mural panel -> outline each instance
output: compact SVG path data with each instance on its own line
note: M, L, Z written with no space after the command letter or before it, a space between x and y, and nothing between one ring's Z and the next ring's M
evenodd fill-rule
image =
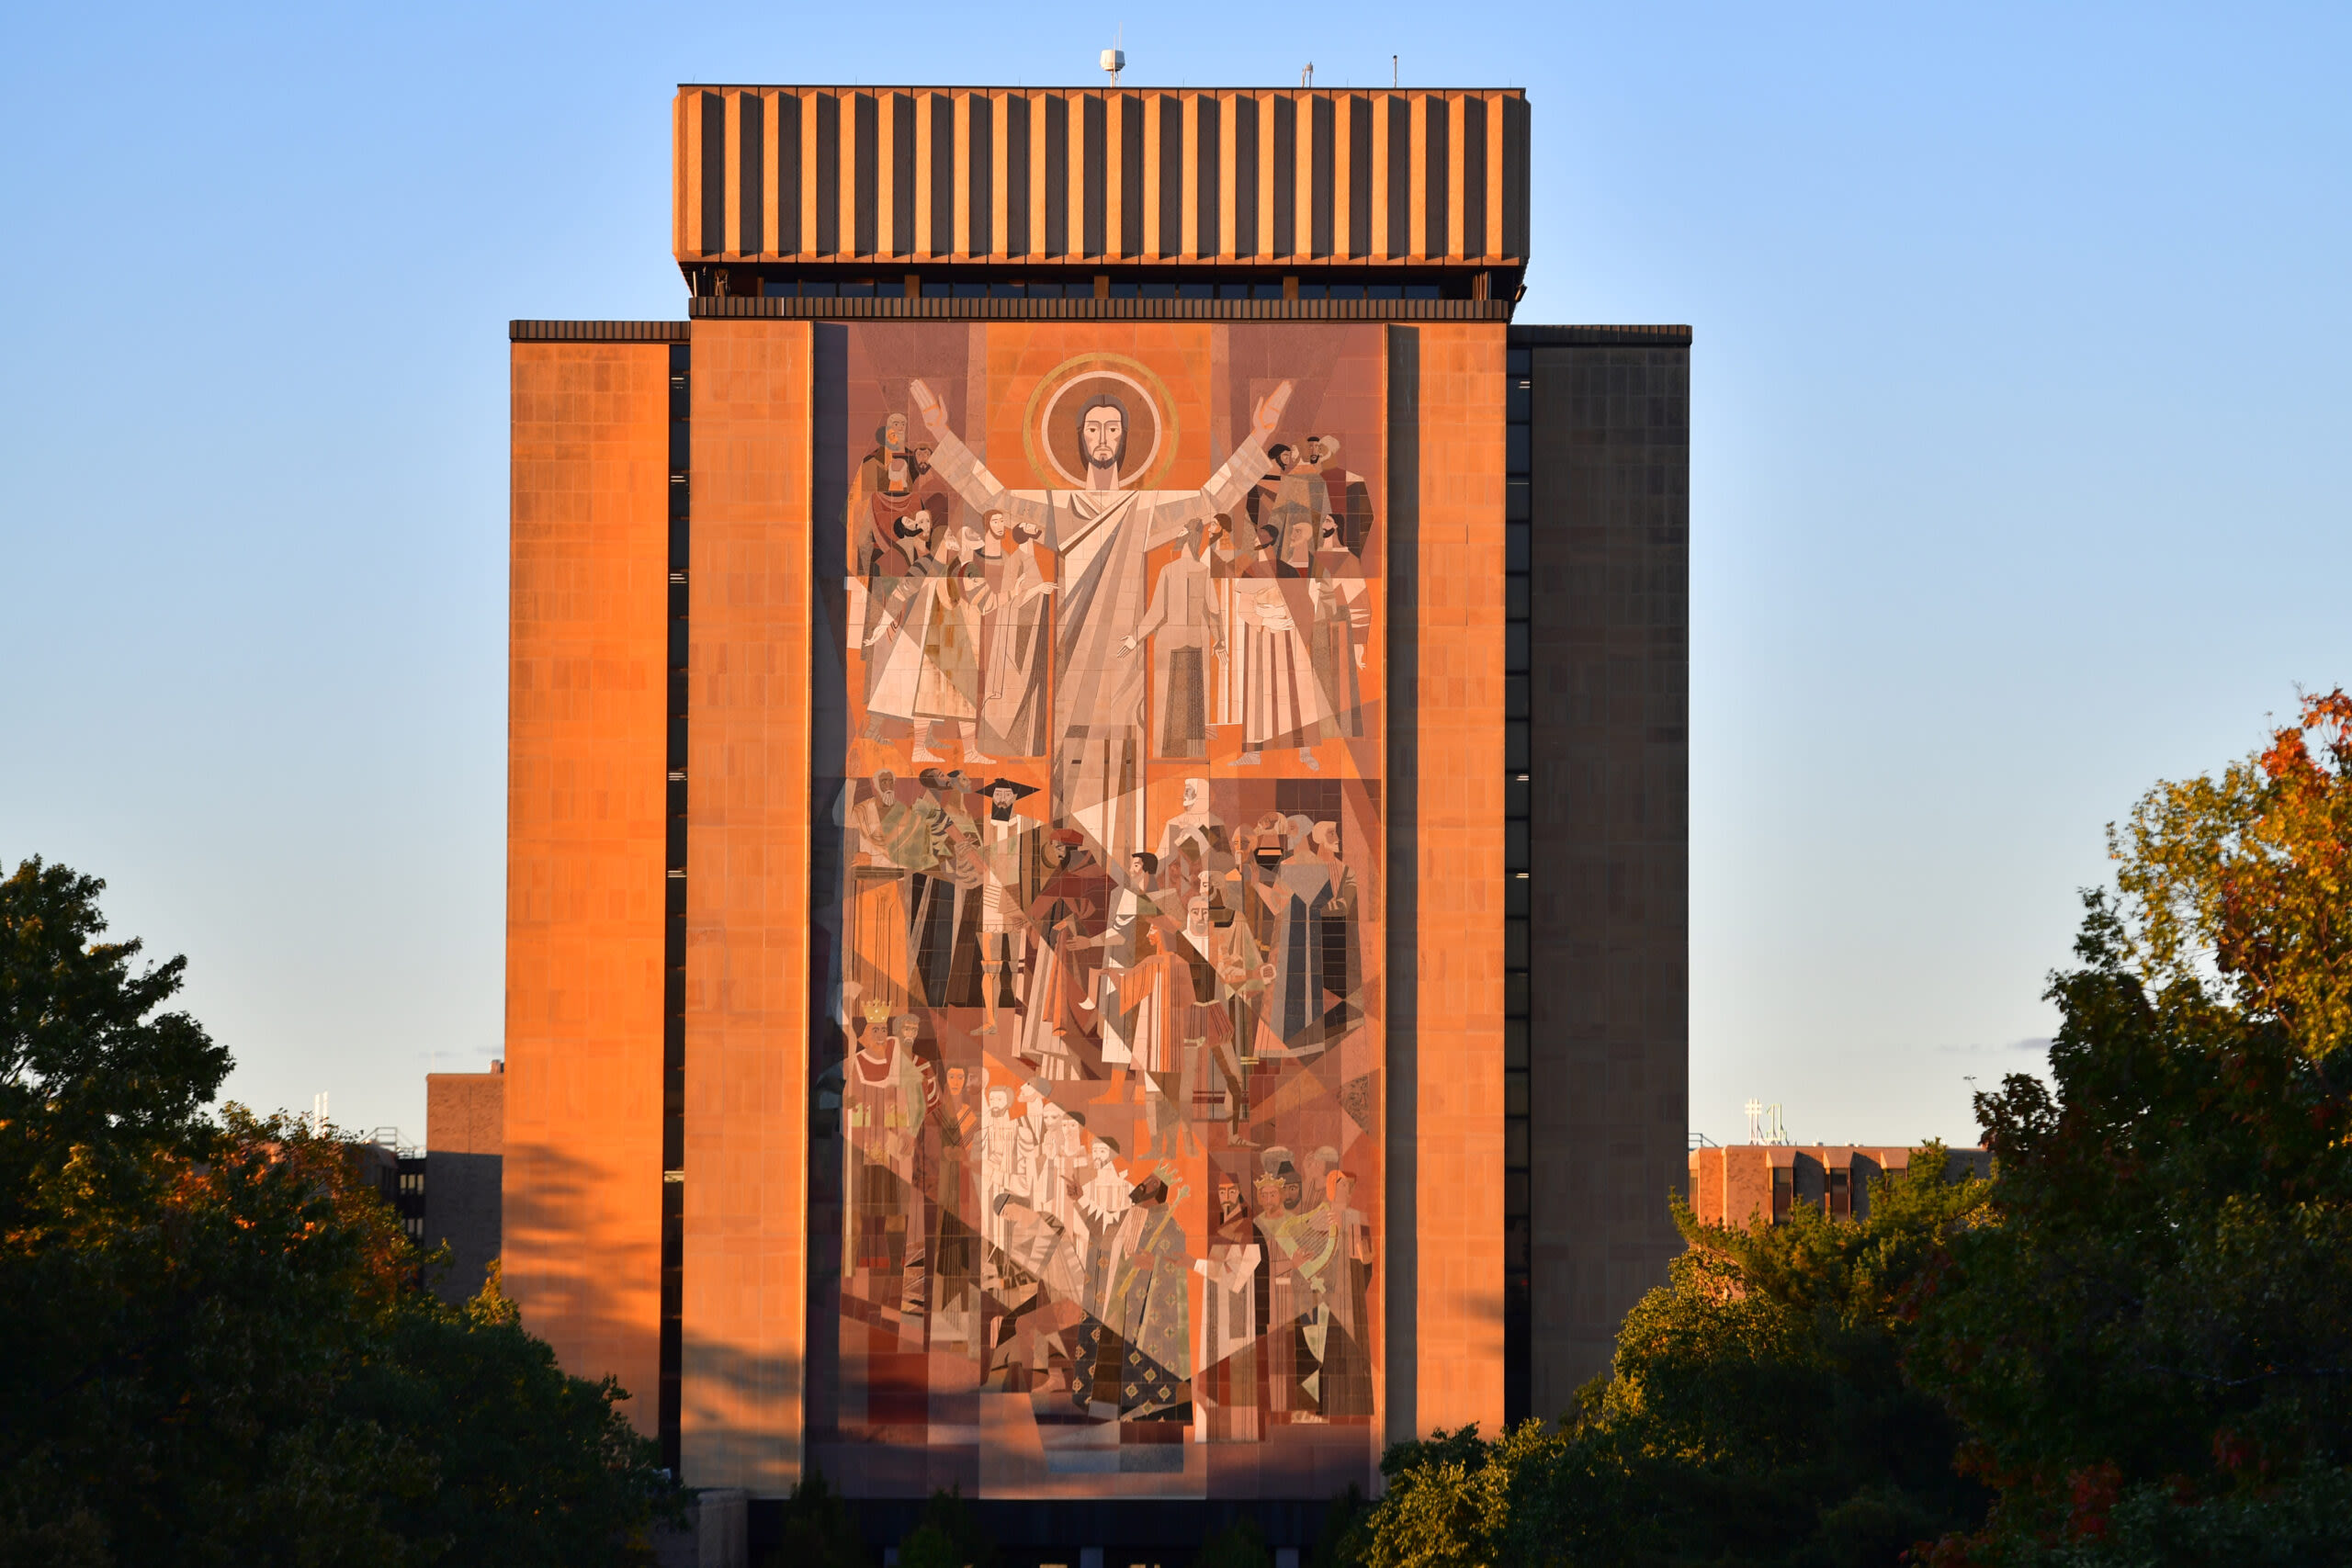
M826 1251L812 1304L811 1457L853 1495L915 1495L949 1483L989 1496L1321 1495L1362 1476L1376 1450L1381 1400L1384 362L1378 326L1107 323L869 323L830 329L831 482L820 499L841 538L820 554L839 687L828 834L839 851L816 888L826 1010L814 1188Z

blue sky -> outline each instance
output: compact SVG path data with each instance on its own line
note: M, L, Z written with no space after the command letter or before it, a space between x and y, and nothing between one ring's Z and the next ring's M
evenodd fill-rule
M2066 959L2079 888L2106 875L2101 829L2150 784L2244 753L2304 687L2352 681L2346 618L2324 608L2352 562L2347 58L2352 14L2337 7L1502 6L1295 13L1215 4L1127 17L1102 7L186 7L18 8L0 47L0 574L8 644L0 694L0 858L38 852L107 877L116 931L191 957L188 1004L238 1055L232 1094L422 1133L423 1072L486 1065L502 1033L507 319L680 315L668 242L669 95L678 80L1061 83L1093 79L1093 55L1122 25L1134 83L1384 82L1526 86L1534 107L1535 258L1521 320L1693 323L1691 1125L1729 1140L1748 1095L1779 1101L1801 1138L1973 1138L1964 1078L2038 1066L2043 975Z

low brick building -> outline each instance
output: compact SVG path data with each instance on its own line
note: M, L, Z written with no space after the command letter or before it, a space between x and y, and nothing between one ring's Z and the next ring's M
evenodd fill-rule
M422 1244L429 1247L447 1242L452 1252L452 1267L435 1287L446 1300L461 1301L480 1292L489 1267L501 1252L505 1076L502 1061L486 1072L428 1074L426 1147L420 1172Z
M1699 1217L1706 1223L1741 1224L1758 1218L1766 1224L1782 1223L1798 1203L1824 1208L1833 1217L1866 1217L1871 1182L1879 1176L1906 1170L1917 1150L1889 1145L1810 1145L1755 1144L1692 1149L1689 1155L1690 1200ZM1946 1179L1991 1175L1990 1152L1981 1147L1956 1147L1946 1150Z

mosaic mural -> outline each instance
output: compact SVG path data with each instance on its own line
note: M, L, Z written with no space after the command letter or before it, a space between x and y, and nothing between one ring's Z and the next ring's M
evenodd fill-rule
M831 1051L819 1091L821 1267L810 1431L820 1464L855 1495L912 1495L953 1483L981 1496L1317 1494L1361 1474L1379 1432L1382 1237L1383 360L1377 326L874 323L836 328L835 478L822 502L841 524L833 619L840 779L827 823L839 854L818 890Z

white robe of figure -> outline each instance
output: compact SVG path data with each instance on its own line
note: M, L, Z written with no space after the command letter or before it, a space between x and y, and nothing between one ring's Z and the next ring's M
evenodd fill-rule
M1073 821L1094 840L1107 863L1117 865L1144 843L1142 767L1147 746L1146 685L1149 660L1122 650L1118 644L1141 622L1148 596L1148 553L1182 537L1187 525L1240 512L1243 496L1271 466L1261 441L1253 432L1202 489L1185 491L1009 491L954 434L937 429L932 469L980 514L1002 510L1012 523L1035 523L1044 546L1059 555L1050 755L1054 758L1054 816Z
M1253 750L1287 742L1312 745L1317 737L1309 732L1333 715L1333 706L1316 671L1310 636L1313 612L1308 581L1270 576L1230 579L1235 596L1240 718L1246 750Z
M866 705L869 715L909 720L919 718L962 720L974 717L977 672L972 652L978 640L980 617L977 602L967 592L967 583L947 570L935 568L922 575L898 580L881 613L893 615L893 626L875 650L883 655ZM934 650L946 651L947 668L933 658Z
M999 1213L996 1200L1001 1194L1009 1194L1013 1172L1016 1123L1010 1114L984 1106L979 1134L981 1233L988 1247L1002 1251L1006 1246L1004 1216Z
M1221 1237L1211 1242L1208 1258L1193 1260L1193 1270L1204 1278L1197 1364L1204 1372L1255 1345L1259 1337L1254 1283L1263 1254L1261 1243L1238 1243ZM1229 1416L1238 1437L1257 1437L1256 1389L1246 1387L1233 1402ZM1208 1439L1205 1385L1196 1391L1195 1441Z
M1032 1206L1040 1213L1053 1216L1076 1247L1080 1269L1086 1267L1090 1237L1076 1199L1069 1192L1069 1185L1080 1155L1072 1150L1074 1122L1060 1107L1047 1101L1043 1107L1039 1143L1040 1161L1037 1179L1031 1196Z

